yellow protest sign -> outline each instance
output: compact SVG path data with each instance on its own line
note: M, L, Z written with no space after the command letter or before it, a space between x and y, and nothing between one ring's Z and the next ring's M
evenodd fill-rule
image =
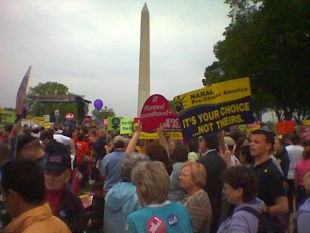
M254 119L251 109L251 91L249 78L243 78L239 79L236 79L211 85L201 89L190 92L174 97L174 100L180 123L184 139L187 140L211 132L217 132L229 126L243 124L252 123Z
M133 118L122 118L120 122L120 134L131 134L133 131Z

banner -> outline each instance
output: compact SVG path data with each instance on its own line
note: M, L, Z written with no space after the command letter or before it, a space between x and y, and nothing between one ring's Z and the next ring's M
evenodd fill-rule
M254 120L253 114L251 110L251 91L249 78L241 78L215 84L206 87L195 91L190 92L174 97L174 101L183 135L184 140L186 141L199 136L212 132L216 132L233 125L252 123Z
M120 124L120 134L131 134L133 131L133 118L122 118Z

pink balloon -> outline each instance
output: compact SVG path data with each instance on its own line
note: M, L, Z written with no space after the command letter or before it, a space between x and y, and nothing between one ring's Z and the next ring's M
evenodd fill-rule
M99 111L103 106L103 101L100 99L96 99L94 102L94 107Z

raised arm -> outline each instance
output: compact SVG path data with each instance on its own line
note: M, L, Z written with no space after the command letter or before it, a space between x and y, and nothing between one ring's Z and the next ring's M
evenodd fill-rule
M232 166L234 166L231 159L231 154L232 154L227 145L225 145L225 151L224 153L220 147L219 151L220 149L220 155L223 160L225 163L227 167L228 168Z
M169 157L170 157L168 144L166 139L163 133L164 124L163 126L162 122L157 129L158 137L160 145L162 145L166 150Z
M126 149L125 154L127 156L128 156L135 151L135 148L142 130L142 123L140 121L135 125L134 129L134 133Z

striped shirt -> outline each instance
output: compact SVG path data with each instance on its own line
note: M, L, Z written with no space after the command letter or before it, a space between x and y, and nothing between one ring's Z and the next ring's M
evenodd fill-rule
M194 194L190 196L189 195L185 196L182 202L184 204L192 218L194 228L194 232L206 233L210 232L210 228L212 216L212 212L210 203L208 195L203 189L201 189Z

